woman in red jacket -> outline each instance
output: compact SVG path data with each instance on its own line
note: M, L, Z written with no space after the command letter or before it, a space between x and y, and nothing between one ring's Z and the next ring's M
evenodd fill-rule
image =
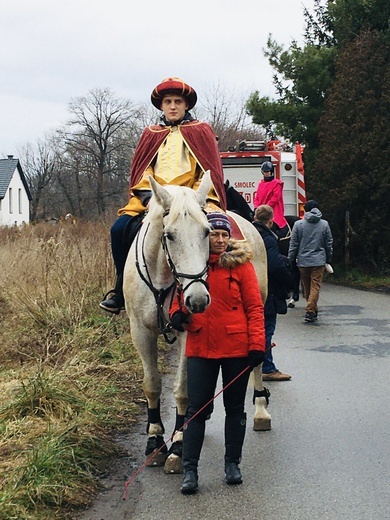
M198 490L198 475L197 470L204 437L206 419L211 409L205 409L191 419L214 395L220 368L224 387L247 367L252 369L262 363L264 358L265 344L263 306L258 283L254 268L250 261L252 256L251 249L244 243L230 240L230 224L226 214L214 212L207 215L212 230L210 234L210 251L208 281L211 303L204 313L190 315L179 298L175 299L170 310L171 321L176 330L187 331L186 348L189 403L185 419L186 425L183 437L183 456L184 478L181 488L182 494L192 494ZM246 427L245 398L250 370L247 370L222 393L225 410L225 479L228 484L241 484L242 478L239 467Z

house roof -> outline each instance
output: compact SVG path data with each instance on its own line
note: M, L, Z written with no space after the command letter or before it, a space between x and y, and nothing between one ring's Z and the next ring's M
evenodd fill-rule
M26 179L19 161L18 159L14 159L13 156L8 156L8 159L0 159L0 199L3 199L10 183L13 175L16 169L17 169L27 194L30 201L32 198Z

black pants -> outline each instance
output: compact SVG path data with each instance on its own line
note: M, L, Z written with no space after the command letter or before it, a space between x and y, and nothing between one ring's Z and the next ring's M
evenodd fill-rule
M220 369L222 369L223 388L248 366L248 357L215 360L195 357L188 357L187 362L188 392L189 404L185 420L189 421L184 430L183 443L183 464L185 472L191 470L196 471L204 439L205 423L208 414L212 412L213 406L213 401L194 418L190 420L200 409L213 398ZM246 429L245 398L249 375L249 369L223 392L223 400L226 414L224 431L225 441L225 461L240 463L241 455Z
M214 395L220 368L222 369L223 388L243 370L248 366L248 357L236 358L210 359L195 357L189 357L187 360L187 382L188 388L189 404L186 416L186 421L190 418L208 402ZM244 413L246 391L249 377L249 370L243 374L230 386L223 393L223 399L226 416L237 416ZM194 419L199 422L203 422L212 408L212 404L208 409L204 410Z
M123 272L129 250L132 242L138 232L145 214L145 212L143 212L138 215L132 217L126 214L121 216L115 221L110 230L111 240L111 246L113 258L117 274L117 279L114 292L123 296L122 292L123 278Z

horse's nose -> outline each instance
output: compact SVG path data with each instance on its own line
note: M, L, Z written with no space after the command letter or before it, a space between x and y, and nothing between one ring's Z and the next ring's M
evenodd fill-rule
M201 297L192 295L188 295L185 299L185 305L188 310L193 314L199 313L203 313L206 309L210 303L210 298L209 293L205 294Z

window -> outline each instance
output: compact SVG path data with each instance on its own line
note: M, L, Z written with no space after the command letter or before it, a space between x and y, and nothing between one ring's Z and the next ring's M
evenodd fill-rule
M9 188L9 212L12 213L13 213L12 196L12 188Z
M22 191L19 187L18 192L18 204L19 214L22 214Z

